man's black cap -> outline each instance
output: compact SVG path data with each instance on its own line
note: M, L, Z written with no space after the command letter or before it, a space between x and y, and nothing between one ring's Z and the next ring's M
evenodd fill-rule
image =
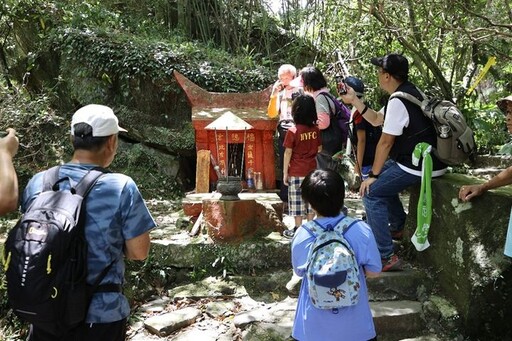
M400 54L391 53L383 57L375 57L370 60L372 64L383 68L383 70L393 76L397 76L399 78L407 78L409 70L409 64L407 58Z

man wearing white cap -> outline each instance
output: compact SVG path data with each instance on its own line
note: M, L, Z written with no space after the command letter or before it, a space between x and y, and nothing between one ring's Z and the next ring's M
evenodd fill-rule
M122 285L124 281L124 258L141 261L147 257L150 244L149 231L156 226L134 181L128 176L117 173L105 173L98 180L86 199L85 233L88 246L88 273L87 282L92 285L94 280L99 276L100 272L114 262L100 284ZM74 151L71 161L61 166L59 172L60 178L66 177L78 183L85 174L94 167L108 167L115 157L118 146L118 132L127 131L119 126L117 118L108 106L92 104L81 108L73 116L71 126L71 134ZM31 328L29 341L81 340L88 341L108 340L113 341L126 340L126 322L130 312L129 304L125 296L120 291L98 292L94 293L85 322L71 335L53 335L47 331L35 327ZM40 172L30 180L23 194L21 208L24 213L35 197L41 192L44 172ZM65 186L70 185L64 180Z

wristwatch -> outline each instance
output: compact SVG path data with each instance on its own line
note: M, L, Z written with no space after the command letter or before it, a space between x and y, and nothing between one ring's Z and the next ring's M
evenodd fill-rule
M371 171L368 173L368 177L370 178L374 178L376 179L378 178L380 174L374 174L373 171Z

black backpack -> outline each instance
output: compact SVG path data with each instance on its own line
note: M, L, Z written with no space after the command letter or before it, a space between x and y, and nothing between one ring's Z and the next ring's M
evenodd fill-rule
M92 286L87 285L87 245L84 228L85 212L85 198L100 176L107 171L98 167L90 170L77 185L69 177L59 178L59 165L44 172L42 192L37 196L9 234L4 247L4 265L7 284L8 301L15 314L23 320L45 329L55 335L60 335L84 322L93 292L121 292L120 285L98 285L113 265L114 261L102 271ZM70 190L59 190L60 183L66 180L70 181Z
M323 150L332 156L346 145L348 136L350 116L350 110L335 97L331 94L327 92L321 92L318 94L326 97L329 107L330 115L330 123L329 127L321 131ZM334 106L334 111L329 103L332 102Z

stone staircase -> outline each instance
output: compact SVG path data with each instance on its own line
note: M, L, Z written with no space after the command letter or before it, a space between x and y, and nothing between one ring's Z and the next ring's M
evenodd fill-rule
M176 279L170 286L150 299L136 310L130 330L130 340L137 340L290 340L299 282L292 274L290 260L290 241L283 238L276 232L265 237L235 245L212 243L204 232L197 237L190 238L186 230L180 230L179 226L186 226L178 212L165 215L166 225L160 222L160 229L154 232L152 244L152 259L176 272L172 277ZM431 300L434 285L427 271L408 263L404 271L381 274L378 278L368 279L369 296L379 341L412 340L456 340L442 333L443 322L453 319L448 309L437 303L443 300ZM349 214L357 216L362 213L357 200L348 199ZM286 215L282 221L288 225L292 223Z

